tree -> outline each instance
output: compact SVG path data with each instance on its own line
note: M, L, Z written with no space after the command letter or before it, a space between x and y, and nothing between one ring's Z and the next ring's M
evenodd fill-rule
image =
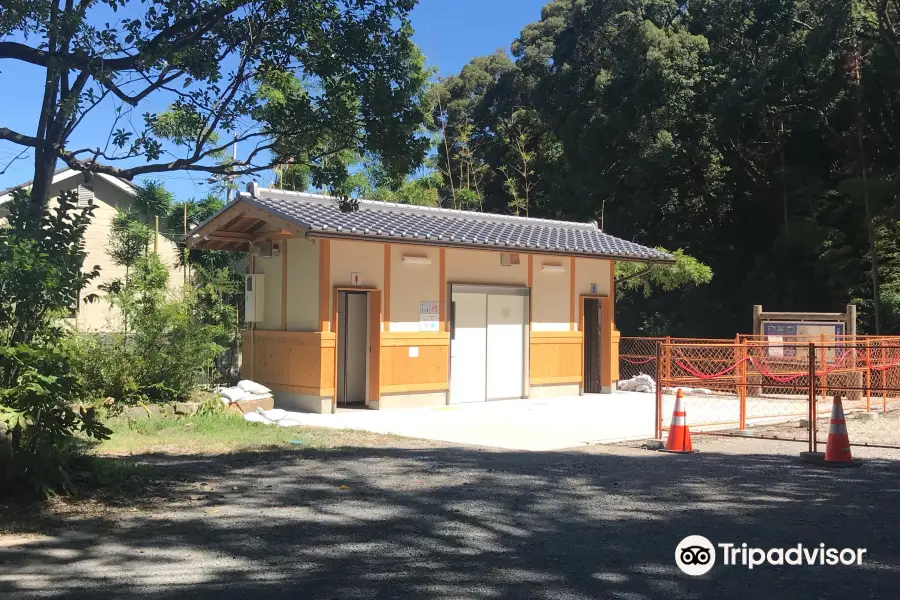
M106 252L116 265L125 266L126 272L125 282L127 286L130 269L134 267L138 260L145 256L153 235L153 230L130 214L119 210L112 220L108 246Z
M410 39L412 31L408 16L416 0L322 0L315 2L281 2L269 0L158 0L147 2L135 0L21 0L3 7L0 25L0 60L28 63L44 69L42 108L33 134L0 127L0 138L34 150L34 179L30 200L36 215L46 203L57 159L86 174L103 173L126 178L181 169L226 175L244 175L269 169L284 155L308 166L316 185L331 184L346 176L346 167L327 158L347 150L377 153L390 171L402 177L421 161L427 141L416 135L423 122L425 75L422 56ZM101 108L115 107L107 143L81 148L70 148L69 140L91 112ZM236 161L216 160L236 142L248 150ZM172 99L168 110L151 112L151 99ZM117 19L108 23L110 8Z
M173 201L173 196L164 186L159 180L148 180L136 186L136 190L135 203L140 211L146 217L148 221L155 216L164 216L168 214L171 208Z
M60 322L77 304L81 291L100 273L97 266L83 273L84 252L83 243L93 206L79 209L76 192L62 192L54 210L45 210L36 216L31 211L27 193L16 189L9 204L9 224L0 230L0 450L0 491L15 491L21 487L46 494L53 487L66 487L69 482L68 462L74 445L74 434L79 431L102 440L109 432L96 418L93 410L74 407L76 403L84 399L84 389L73 373L70 356L63 344L70 333Z

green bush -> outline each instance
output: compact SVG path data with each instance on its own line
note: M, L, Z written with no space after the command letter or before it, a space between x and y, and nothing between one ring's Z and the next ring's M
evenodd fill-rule
M71 352L66 343L67 332L60 322L73 308L86 284L99 274L98 267L85 273L83 241L93 208L78 208L75 192L62 192L54 209L31 210L28 193L16 189L9 204L9 223L0 232L0 492L36 491L45 493L53 489L65 489L70 482L71 462L78 444L77 431L96 438L104 438L109 433L97 420L92 410L72 408L86 397L80 381L73 373Z
M104 336L80 335L73 345L77 375L93 399L114 398L119 404L133 404L141 402L167 402L186 399L195 390L204 371L212 367L227 335L222 325L207 319L212 300L204 289L186 290L183 296L175 298L167 292L168 270L153 253L135 261L133 272L124 284L106 295L106 299L122 316L127 329L117 334Z

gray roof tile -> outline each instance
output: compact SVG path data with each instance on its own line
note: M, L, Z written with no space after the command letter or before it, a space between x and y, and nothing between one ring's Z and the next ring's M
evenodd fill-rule
M343 237L379 238L383 239L410 238L472 247L507 248L654 262L674 262L669 254L603 233L593 224L549 220L360 200L358 212L341 213L336 198L319 195L258 188L258 198L242 193L241 199L294 223L315 234L339 233Z

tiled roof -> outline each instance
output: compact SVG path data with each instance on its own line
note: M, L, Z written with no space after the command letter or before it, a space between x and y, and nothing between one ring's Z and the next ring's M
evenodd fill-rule
M266 211L292 222L314 234L330 237L390 239L431 244L513 250L554 252L569 255L582 255L652 262L675 262L669 254L603 233L592 223L580 223L521 217L361 200L357 212L342 213L335 198L318 195L256 188L253 196L243 193L240 198Z

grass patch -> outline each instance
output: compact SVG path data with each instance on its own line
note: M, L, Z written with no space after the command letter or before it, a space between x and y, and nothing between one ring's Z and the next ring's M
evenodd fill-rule
M109 439L102 442L93 450L96 455L128 455L157 453L180 454L218 454L239 451L294 447L298 449L311 448L327 448L343 446L367 446L384 445L397 438L367 432L307 427L283 427L248 422L242 416L226 413L213 413L178 419L147 419L111 424L112 434Z

